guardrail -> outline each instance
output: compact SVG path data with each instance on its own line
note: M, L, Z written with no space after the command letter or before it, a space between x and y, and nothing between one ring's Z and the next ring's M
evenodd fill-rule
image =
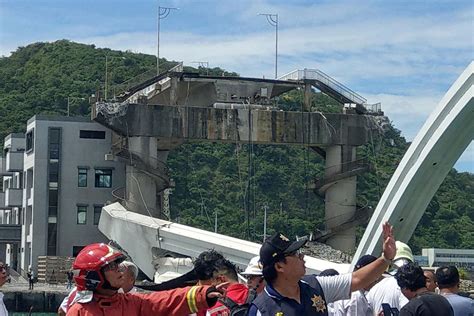
M140 84L157 76L156 69L152 69L127 80L119 84L114 86L115 91L113 96L120 96L124 94L132 88ZM167 72L183 72L183 62L179 62L179 63L172 67Z
M296 70L286 74L277 79L282 80L314 80L321 83L325 85L336 92L357 104L363 104L367 102L367 100L352 90L323 72L319 70L315 69L304 69L302 70Z

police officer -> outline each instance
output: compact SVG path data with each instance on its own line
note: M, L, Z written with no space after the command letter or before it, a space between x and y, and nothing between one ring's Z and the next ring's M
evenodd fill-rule
M264 290L254 301L249 311L249 316L283 315L288 316L295 315L327 315L327 303L350 298L351 292L364 288L376 280L390 264L396 253L396 248L392 227L387 221L383 226L383 256L372 263L350 274L324 277L307 276L302 280L305 273L305 267L304 256L298 251L308 240L303 239L293 242L280 233L275 234L263 244L260 250L260 259L263 265L263 274L267 284Z

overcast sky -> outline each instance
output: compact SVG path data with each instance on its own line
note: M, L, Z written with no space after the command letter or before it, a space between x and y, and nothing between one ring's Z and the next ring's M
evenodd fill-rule
M279 14L278 74L282 75L295 69L310 68L320 69L368 99L369 103L381 102L383 110L407 139L412 140L428 116L454 81L474 58L474 1L442 0L380 1L258 0L161 0L159 6L180 8L161 21L160 56L193 66L192 61L208 61L211 67L220 67L247 76L274 78L275 30L259 13ZM19 46L24 46L34 42L64 39L113 49L155 54L157 49L157 1L133 0L0 0L0 55L7 56ZM455 165L458 170L474 172L474 145L472 144Z

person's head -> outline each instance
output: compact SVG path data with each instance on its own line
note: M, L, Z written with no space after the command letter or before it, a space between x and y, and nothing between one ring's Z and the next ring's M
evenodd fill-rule
M402 242L398 241L396 241L396 254L389 269L389 274L394 275L399 268L409 263L415 262L414 261L414 259L411 248L406 244Z
M138 272L139 272L138 268L133 262L129 261L123 261L120 266L123 266L124 273L122 286L121 287L124 293L128 293L134 286L136 280L138 276Z
M4 262L0 261L0 287L4 285L8 280L9 275L8 274L8 269Z
M218 270L216 265L219 260L223 260L225 259L222 254L214 250L209 250L201 253L194 261L194 272L198 281L199 285L211 285L213 281L214 273Z
M359 259L356 263L354 267L354 272L368 265L377 260L377 257L369 254L361 257ZM380 280L378 279L376 280L364 288L364 290L368 291L369 290Z
M233 263L226 259L221 259L216 262L216 270L213 275L213 280L211 284L216 285L223 282L238 283L238 278L237 269L235 265Z
M265 285L262 272L262 265L260 262L260 257L258 256L254 256L250 261L248 265L244 271L240 274L243 276L247 279L247 286L252 289L255 289L257 293L260 293L263 289Z
M396 272L395 277L400 288L402 293L410 300L417 295L417 291L426 287L426 280L422 268L415 264L410 262L400 267Z
M458 269L454 266L441 266L443 267L439 267L436 271L436 276L439 289L450 289L456 292L458 292L460 279Z
M266 282L271 284L277 279L279 275L284 275L286 279L293 281L299 280L305 273L305 268L304 255L298 250L307 243L307 239L303 238L297 241L292 242L281 233L277 233L264 242L260 250L260 261L263 266L262 272Z
M437 280L434 271L430 270L424 270L424 274L426 281L426 287L429 291L434 292L437 286Z
M322 271L321 271L319 275L320 276L334 276L339 275L339 272L337 270L333 269L327 269Z
M73 264L74 278L78 291L88 290L107 295L113 295L122 287L124 271L122 266L120 265L126 258L124 254L108 245L103 243L97 243L86 246L77 256Z

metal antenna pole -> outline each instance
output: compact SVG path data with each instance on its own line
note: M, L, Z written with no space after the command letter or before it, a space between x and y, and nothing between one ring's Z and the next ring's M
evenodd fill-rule
M260 14L258 15L265 16L267 20L270 25L275 27L275 79L277 78L278 74L278 26L279 22L278 18L278 14Z
M179 8L169 7L163 7L159 6L158 8L158 12L157 31L157 75L159 75L160 71L159 63L160 51L160 23L161 19L165 19L170 13L171 10L179 10Z

